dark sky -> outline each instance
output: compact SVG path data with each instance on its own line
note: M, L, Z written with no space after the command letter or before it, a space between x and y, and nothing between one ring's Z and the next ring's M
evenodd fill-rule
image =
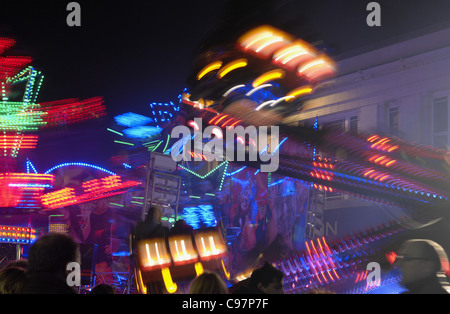
M14 37L18 42L14 50L8 53L31 55L34 59L33 65L43 71L45 79L38 101L47 101L74 97L85 98L100 96L105 97L109 121L117 114L132 111L145 113L149 103L174 101L185 86L185 82L195 52L204 42L213 43L231 39L250 26L269 23L282 28L296 36L312 42L322 40L331 55L336 57L379 45L383 42L396 41L406 34L430 27L440 27L449 20L450 0L389 0L377 1L381 6L382 27L369 27L366 23L368 0L235 0L229 1L211 0L173 1L169 0L125 1L85 0L77 1L81 6L82 27L68 27L66 21L68 0L40 1L2 0L0 13L0 35ZM68 159L103 160L110 151L104 148L111 144L106 142L94 149L77 151L74 147L83 143L89 133L75 128L73 138L80 136L75 146L63 147L69 143L68 139L56 141L60 133L47 134L54 141L51 145L40 142L40 151L58 147L59 153L44 163L51 165ZM105 121L95 129L90 131L101 137L106 131ZM71 150L71 159L63 155L66 150Z

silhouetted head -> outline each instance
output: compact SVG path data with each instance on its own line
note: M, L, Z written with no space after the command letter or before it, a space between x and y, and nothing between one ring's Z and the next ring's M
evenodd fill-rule
M53 233L43 236L37 240L30 248L28 258L27 271L30 275L38 273L52 273L58 275L65 276L67 264L71 262L79 262L79 251L77 243L70 237L66 235Z
M160 223L161 221L162 216L162 212L160 208L157 206L151 206L148 211L145 220L147 222L151 222Z
M21 293L27 278L25 269L17 267L6 267L0 271L0 294L17 294Z
M228 294L228 289L225 283L221 277L217 273L209 271L205 271L200 275L195 278L191 283L189 291L189 294Z
M415 239L413 240L409 240L402 244L402 245L398 251L398 255L396 259L397 266L399 266L403 276L403 283L407 285L411 284L435 277L438 272L446 272L448 269L448 261L446 253L440 245L430 240Z
M252 272L250 279L250 287L254 289L256 288L260 290L266 294L284 294L283 288L282 281L284 274L279 270L266 262L262 267L257 269Z

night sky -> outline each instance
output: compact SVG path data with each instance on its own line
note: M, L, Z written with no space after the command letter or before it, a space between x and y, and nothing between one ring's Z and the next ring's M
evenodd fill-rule
M329 54L337 59L354 54L422 32L449 26L450 0L395 0L377 1L381 6L381 27L369 27L366 23L368 0L318 0L314 1L290 0L243 0L223 1L213 0L173 1L169 0L133 1L119 1L91 0L77 1L81 6L81 27L69 27L66 23L66 6L70 1L15 1L3 1L0 12L0 35L17 39L17 45L7 53L11 55L29 55L33 57L33 66L43 71L45 78L38 100L40 102L77 97L83 99L95 96L104 96L108 114L105 119L68 127L41 132L38 148L30 156L41 172L64 161L84 161L106 166L111 155L120 148L114 145L106 129L112 122L115 115L131 111L146 114L149 103L177 101L177 96L184 89L193 56L207 44L231 40L250 27L265 23L274 25L310 42L315 42L327 49Z

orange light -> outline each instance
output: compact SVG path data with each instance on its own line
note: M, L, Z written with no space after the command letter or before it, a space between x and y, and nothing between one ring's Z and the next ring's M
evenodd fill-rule
M292 36L275 28L270 26L265 25L254 29L241 36L238 41L238 45L245 51L251 51L265 57L271 56L275 51L291 43L293 39Z
M391 252L386 253L386 256L387 260L391 265L394 264L395 261L397 257L397 254L395 252L391 251Z
M196 262L194 266L196 273L196 275L199 276L202 274L203 274L204 270L203 266L201 262L197 262L197 264Z
M169 293L173 293L177 291L177 287L176 283L173 282L172 277L170 271L168 267L164 267L161 271L162 273L163 279L166 289Z
M365 177L374 172L376 170L371 169L373 170L370 170L364 173L363 176L365 176Z
M312 60L298 67L298 74L304 75L310 79L314 80L326 75L330 75L336 73L336 67L332 61L328 58L324 56L320 57Z
M219 70L222 65L222 61L218 60L220 61L217 61L213 62L206 66L200 71L199 72L197 76L197 80L199 80L202 78L207 74L215 70Z
M222 258L221 263L222 267L225 277L229 280L231 277L231 275L229 271L227 271L225 264Z
M234 70L240 68L247 66L248 62L247 59L243 58L242 59L238 59L231 62L225 65L217 74L219 78L222 78L229 73Z
M167 249L166 244L164 238L153 238L149 239L143 240L138 243L138 254L140 262L142 269L147 270L154 268L160 268L171 265L171 257Z
M309 44L301 40L297 40L297 41L290 45L286 47L282 48L275 52L273 56L273 62L284 66L288 66L292 68L298 67L300 64L310 60L316 56L316 50Z
M223 115L221 118L214 122L214 125L216 125L225 118L229 116L227 115Z
M295 89L288 93L287 96L294 97L287 100L288 102L292 101L296 98L303 95L308 94L310 94L313 90L312 86L308 85L309 86L303 86Z
M391 152L399 148L400 147L396 145L391 147L386 151Z
M198 259L198 254L194 248L192 239L190 235L178 235L169 237L169 246L173 261L176 265L189 263Z
M387 164L386 162L386 167L390 167L392 165L396 162L396 160L393 160L389 161Z
M218 231L202 231L204 232L199 232L195 234L195 241L198 252L201 260L207 260L217 258L222 256L226 254L227 250L223 238Z
M73 188L65 188L60 190L46 194L41 196L41 201L43 205L50 208L54 208L63 207L59 205L64 202L64 206L66 206L74 203L77 201L74 190Z
M377 135L373 135L371 136L367 139L367 141L372 142L380 137Z
M263 74L258 77L253 81L252 86L255 88L265 83L276 79L280 79L284 77L285 76L285 72L283 70L275 69L276 70L269 71Z

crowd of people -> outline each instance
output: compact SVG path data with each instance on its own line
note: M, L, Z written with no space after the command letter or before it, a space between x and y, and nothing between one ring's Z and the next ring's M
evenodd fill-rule
M31 245L27 259L13 261L0 269L0 294L77 294L76 286L69 285L67 265L73 262L80 262L80 254L77 242L66 234L50 233L39 238ZM445 273L449 272L449 265L446 253L441 246L430 240L416 240L407 240L399 249L395 263L400 268L403 277L402 282L406 289L406 293L417 294L448 294L450 290ZM254 270L249 278L234 285L228 285L217 272L207 270L193 279L189 286L188 294L284 294L283 281L284 273L268 263L264 263L261 267ZM156 235L165 235L169 230L160 224L161 214L157 208L152 207L149 211L148 219L137 225L135 232L138 239ZM115 288L106 284L99 284L89 291L90 294L115 294ZM181 221L176 224L171 232L185 231L190 227ZM313 291L310 293L334 293L330 291Z
M31 246L27 260L12 261L0 270L0 294L77 294L76 287L69 286L67 280L68 272L66 268L68 264L74 261L79 261L79 253L76 242L70 237L64 234L52 233L40 238ZM276 294L283 293L282 285L283 273L267 263L260 268L254 271L246 286L241 286L234 291L230 290L225 282L218 273L206 270L200 275L193 279L189 286L189 294L217 294L240 293ZM115 290L112 286L105 284L100 284L91 289L90 294L114 294Z

